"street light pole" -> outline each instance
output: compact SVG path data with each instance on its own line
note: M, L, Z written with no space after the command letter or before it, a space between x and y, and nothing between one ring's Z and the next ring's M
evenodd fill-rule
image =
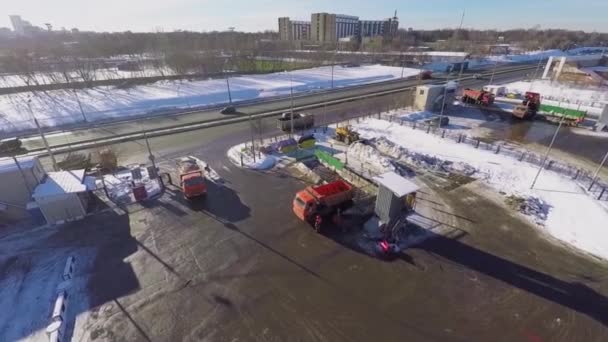
M553 145L555 141L559 131L563 123L565 116L562 116L562 117L556 130L553 136L549 146L544 156L538 171L536 175L530 188L531 189L533 189L542 170L547 160Z
M608 158L608 151L597 169L594 173L593 178L592 176L592 181L588 189L588 190L592 190L591 189L595 183L599 174L600 170L603 168L604 164Z
M290 79L290 133L293 137L294 131L294 114L293 107L294 109L293 89L293 80L291 72L289 73ZM333 76L332 78L332 85L333 83Z
M57 164L55 157L41 128L38 121L35 117L30 105L31 99L29 99L26 103L30 114L37 128L48 154L51 159L54 172L59 170Z
M226 76L227 91L228 91L229 102L230 106L232 104L232 100L230 87L229 80L229 76Z
M497 68L498 62L498 58L495 62L492 74L488 85L492 85L495 74Z

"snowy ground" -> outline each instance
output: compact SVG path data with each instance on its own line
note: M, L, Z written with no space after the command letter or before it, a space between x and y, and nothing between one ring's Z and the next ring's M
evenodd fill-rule
M40 72L33 75L26 75L10 74L6 75L0 74L0 88L17 87L31 85L43 85L59 83L78 82L84 81L81 75L76 70L65 74L58 72ZM88 80L110 80L134 78L147 77L155 77L165 75L174 75L175 73L169 68L164 68L160 70L153 68L145 68L139 71L126 71L115 68L103 68L92 71L86 71Z
M601 114L604 105L608 104L608 90L604 88L597 88L593 87L583 88L576 88L576 87L547 80L536 80L531 82L527 81L519 81L501 85L506 87L508 93L513 93L522 94L528 91L539 92L543 98L543 103L551 105L558 105L565 107L587 111L588 113L597 115Z
M227 155L230 161L236 165L240 167L251 169L260 170L266 170L274 167L277 161L278 157L272 155L258 152L254 159L251 149L251 143L248 147L246 142L232 147L227 151Z
M8 132L35 128L27 106L28 98L33 112L41 125L50 127L83 121L78 102L80 102L88 121L104 120L128 116L151 114L192 107L200 107L228 103L227 87L224 78L191 82L181 81L162 81L146 85L136 86L126 89L119 89L115 87L98 87L90 89L80 90L76 93L71 91L61 90L32 93L23 93L0 96L0 131ZM317 91L331 87L331 67L314 68L273 74L242 76L230 78L230 87L233 102L290 94L291 85L296 93ZM400 78L402 74L402 68L377 65L357 67L334 67L334 87L343 87L384 81ZM404 68L403 77L418 76L419 69Z
M608 259L608 233L604 227L608 219L608 212L604 204L589 197L579 185L551 171L543 171L534 189L530 191L530 186L538 170L536 166L510 158L510 157L475 148L465 144L458 144L444 140L439 137L382 120L368 119L354 126L366 138L384 138L410 151L458 164L460 169L464 163L475 170L472 176L486 182L506 196L513 195L528 199L533 198L542 201L547 212L546 220L541 223L549 234L573 246L601 257ZM530 216L531 222L538 223L538 216Z

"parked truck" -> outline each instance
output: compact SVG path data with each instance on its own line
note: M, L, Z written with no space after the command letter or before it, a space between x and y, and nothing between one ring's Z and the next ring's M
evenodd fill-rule
M489 91L466 88L462 96L462 102L465 103L487 106L494 104L495 95Z
M310 223L318 233L320 232L322 223L324 219L330 218L339 213L340 210L344 210L351 206L354 192L352 186L348 183L342 180L338 180L327 184L316 186L310 186L297 193L293 202L293 210L297 217L306 222Z
M205 181L204 170L197 160L187 157L177 160L177 166L180 183L180 187L186 200L191 200L198 197L204 197L207 193L207 188Z
M522 104L515 107L512 113L514 117L521 119L530 119L534 117L537 113L540 108L541 104L541 97L539 93L531 92L526 92L522 101Z
M314 116L312 115L300 113L293 113L293 127L294 131L306 129L314 127ZM285 132L290 132L292 127L291 119L292 115L292 112L287 112L277 119L277 127Z

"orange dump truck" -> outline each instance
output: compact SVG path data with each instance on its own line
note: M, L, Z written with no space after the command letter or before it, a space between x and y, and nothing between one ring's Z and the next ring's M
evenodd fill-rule
M312 224L316 231L320 231L321 223L323 219L330 217L337 213L339 209L346 209L352 204L353 194L353 186L342 180L338 180L327 184L316 186L310 186L297 193L293 202L293 210L297 217L306 222Z
M184 197L189 200L198 197L204 197L207 193L207 188L205 181L204 173L197 161L190 158L184 158L177 161L177 166L179 174L180 184Z
M462 96L462 102L467 103L480 105L489 106L493 104L496 96L492 93L484 90L478 90L466 88Z

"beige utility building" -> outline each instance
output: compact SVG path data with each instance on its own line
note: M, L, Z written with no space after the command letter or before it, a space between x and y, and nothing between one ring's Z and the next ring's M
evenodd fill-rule
M0 224L8 224L30 216L27 207L28 203L32 201L32 195L35 189L40 183L44 181L46 174L39 160L35 157L28 157L24 158L6 158L0 160Z
M46 220L50 224L60 224L66 221L78 220L82 218L86 215L90 191L95 189L95 182L94 178L85 176L85 170L73 170L69 171L50 172L44 182L37 186L32 196Z

